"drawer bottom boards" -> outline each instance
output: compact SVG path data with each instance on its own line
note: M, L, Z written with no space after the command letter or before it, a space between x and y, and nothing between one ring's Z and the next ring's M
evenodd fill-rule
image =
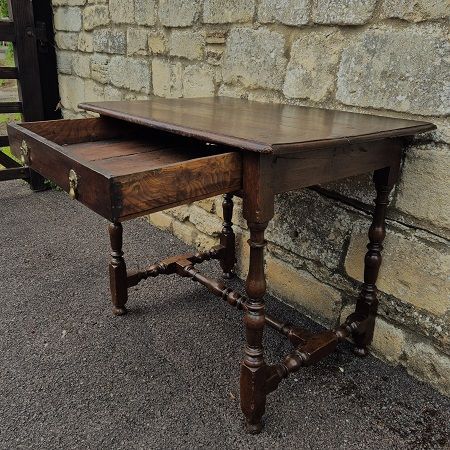
M89 119L65 120L9 125L8 129L12 152L36 171L66 191L73 197L110 221L124 220L242 188L242 162L240 152L230 152L226 149L187 138L173 136L157 130L151 130L109 118L93 118Z

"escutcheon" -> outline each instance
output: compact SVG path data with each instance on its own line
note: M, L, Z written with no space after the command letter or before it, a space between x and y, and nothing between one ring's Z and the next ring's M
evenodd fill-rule
M78 195L77 188L78 190L78 181L79 181L77 173L72 169L70 169L69 174L69 195L71 199L76 199Z

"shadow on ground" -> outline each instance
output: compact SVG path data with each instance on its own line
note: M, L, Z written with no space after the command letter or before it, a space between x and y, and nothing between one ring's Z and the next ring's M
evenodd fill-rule
M2 306L0 318L0 350L2 357L0 372L0 448L66 449L70 448L119 449L269 448L274 449L391 449L449 448L450 402L428 386L413 379L401 369L390 367L372 357L362 360L353 358L348 345L318 365L298 372L268 398L265 433L255 437L244 434L239 406L238 378L243 332L239 313L188 280L160 277L142 284L132 290L129 303L130 315L115 319L110 314L107 272L108 245L105 221L59 192L31 193L24 182L0 183L1 245L0 255ZM172 236L153 228L140 219L125 224L125 247L130 268L149 263L186 250L186 246ZM311 327L317 327L296 312L272 298L268 298L269 311ZM269 360L277 361L287 350L283 341L269 330L265 341ZM215 275L219 274L215 264L206 264Z

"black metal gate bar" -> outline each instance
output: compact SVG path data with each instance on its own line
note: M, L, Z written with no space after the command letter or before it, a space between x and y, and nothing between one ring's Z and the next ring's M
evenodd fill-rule
M0 79L18 79L18 88L19 102L6 102L0 103L0 113L21 113L25 121L33 121L60 118L60 113L56 109L57 100L59 96L57 82L56 58L53 46L49 45L53 40L52 12L50 0L9 0L9 19L0 21L0 40L13 43L16 68L10 68L4 67L0 68ZM1 172L0 180L23 178L29 179L31 188L36 191L45 189L44 179L39 174L26 168L20 168L17 163L0 150L0 162L6 169ZM0 136L0 146L8 146L8 136ZM36 12L39 19L37 32L34 12ZM43 100L48 97L48 104ZM45 78L40 78L42 73Z

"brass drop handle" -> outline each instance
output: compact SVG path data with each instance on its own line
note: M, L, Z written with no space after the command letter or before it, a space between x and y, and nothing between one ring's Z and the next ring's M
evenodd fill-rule
M77 189L78 187L78 177L76 172L72 169L70 169L69 174L69 195L72 200L76 199L78 195Z
M24 165L28 165L29 159L29 149L28 145L25 140L23 140L20 147L20 159L22 164Z

